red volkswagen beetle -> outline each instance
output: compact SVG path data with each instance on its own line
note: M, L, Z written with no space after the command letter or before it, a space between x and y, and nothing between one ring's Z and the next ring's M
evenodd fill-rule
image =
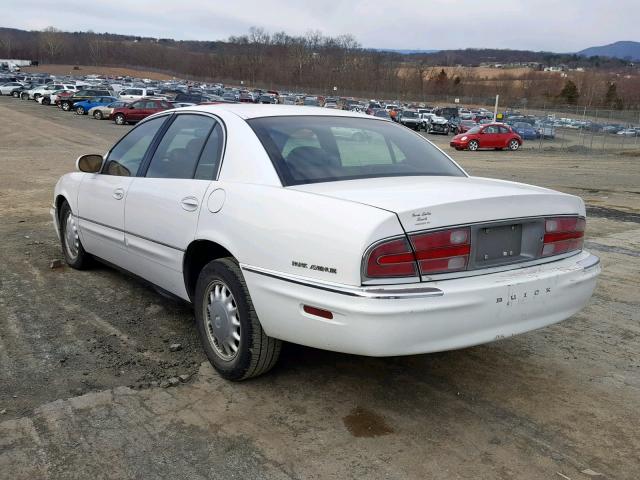
M519 149L523 142L522 138L513 130L507 125L499 123L492 123L494 124L480 125L472 128L466 132L457 135L452 138L450 145L458 150L467 149L473 151L480 149L496 149L500 150L507 148L514 151Z

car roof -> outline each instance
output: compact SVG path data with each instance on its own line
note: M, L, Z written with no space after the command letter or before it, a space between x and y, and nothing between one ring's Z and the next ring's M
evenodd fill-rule
M355 112L343 110L329 110L319 107L267 104L229 103L224 103L209 105L201 105L190 107L184 107L190 111L198 111L210 113L220 113L225 112L234 114L246 120L248 119L264 117L287 116L338 116L363 118L371 118L370 116Z

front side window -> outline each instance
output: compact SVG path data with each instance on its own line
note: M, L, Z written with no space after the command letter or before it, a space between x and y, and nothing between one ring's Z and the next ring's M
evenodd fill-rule
M389 122L365 118L318 116L278 116L252 119L248 121L269 155L284 186L321 182L392 176L465 176L464 172L431 143L402 126Z
M173 178L188 179L193 178L200 157L208 137L216 122L212 118L200 115L179 115L167 130L154 153L145 177L158 178Z
M127 134L110 152L105 163L103 173L110 175L121 176L135 176L154 137L166 119L166 117L159 117L142 123Z

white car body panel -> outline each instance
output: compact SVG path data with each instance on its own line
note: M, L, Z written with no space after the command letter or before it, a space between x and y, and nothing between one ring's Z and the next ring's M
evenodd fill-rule
M585 305L592 293L600 268L598 258L585 251L525 264L474 272L473 276L430 278L423 281L388 280L383 284L363 285L362 262L364 251L377 241L413 231L495 220L571 214L585 216L584 202L578 197L524 184L473 177L393 177L331 182L283 187L268 156L246 119L275 115L313 115L358 117L373 121L383 121L358 113L310 107L231 104L187 107L154 115L158 116L186 112L213 115L223 123L226 137L218 181L121 177L76 172L63 176L56 186L52 212L58 232L57 207L64 197L79 220L81 239L86 251L124 268L186 300L191 300L183 276L185 253L193 241L212 241L229 251L240 264L259 318L267 334L291 342L342 352L379 356L423 353L475 345L538 328L566 319ZM306 304L334 312L331 320L306 314L302 309Z
M396 212L406 231L424 230L462 224L539 215L543 212L547 214L565 214L570 213L585 216L584 204L580 198L543 188L512 182L476 177L395 177L313 184L291 187L300 190L345 199L374 206Z

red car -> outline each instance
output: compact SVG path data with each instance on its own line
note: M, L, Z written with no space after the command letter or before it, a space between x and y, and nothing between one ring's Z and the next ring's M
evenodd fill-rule
M115 108L110 115L109 118L119 125L123 125L140 121L148 116L158 112L173 108L173 107L167 100L161 99L154 99L144 98L133 102L123 107Z
M477 124L476 122L472 120L462 120L458 126L458 133L464 133L468 131L472 128L478 125Z
M472 128L466 132L458 134L452 138L450 145L458 150L468 149L474 151L481 149L496 149L500 150L507 148L514 151L519 149L523 142L521 137L507 125L499 123L492 123L494 124L480 125Z

